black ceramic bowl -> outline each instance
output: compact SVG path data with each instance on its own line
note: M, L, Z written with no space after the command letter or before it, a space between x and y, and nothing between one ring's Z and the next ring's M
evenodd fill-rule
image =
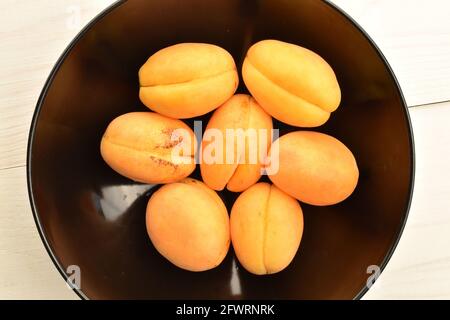
M30 199L38 229L49 253L64 278L69 265L78 265L81 270L81 290L76 291L82 298L193 299L197 298L222 299L342 299L359 298L367 291L368 266L377 265L383 270L400 237L407 215L412 193L414 166L412 133L406 106L396 79L381 53L360 27L340 10L327 2L316 0L131 0L118 2L92 21L68 47L53 70L38 102L30 133L27 166ZM184 42L202 42L216 44L228 50L234 57L239 68L251 43L268 38L277 39L301 45L315 51L328 61L336 72L343 94L342 104L327 123L315 130L331 134L345 143L354 153L360 169L360 181L353 195L339 205L324 207L303 206L305 229L300 249L292 264L281 273L263 277L251 275L238 265L232 251L217 269L201 273L192 273L176 268L158 254L148 238L145 227L145 209L149 196L158 186L137 184L117 174L103 162L99 152L99 142L108 123L117 116L127 112L146 109L139 100L137 71L151 54L169 45ZM237 195L221 193L229 209ZM295 129L275 121L282 134ZM247 92L242 83L237 92ZM200 177L197 170L193 176Z

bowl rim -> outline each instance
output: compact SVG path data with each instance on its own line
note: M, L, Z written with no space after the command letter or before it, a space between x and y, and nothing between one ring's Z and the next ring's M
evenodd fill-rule
M27 142L26 173L28 195L33 216L40 237L49 256L66 283L69 281L69 277L66 273L62 265L56 256L48 241L36 206L32 185L32 149L38 120L43 103L47 95L49 89L57 73L71 51L86 33L98 22L107 15L120 6L129 0L117 0L103 10L88 22L68 45L58 59L51 71L46 81L38 99L32 118ZM337 5L329 0L320 0L343 17L359 31L373 48L383 63L396 87L403 108L403 112L407 123L410 152L410 182L406 209L403 215L401 223L396 233L395 239L386 254L381 264L379 277L387 265L393 254L400 240L406 224L411 206L413 196L415 179L415 147L413 133L413 129L409 112L404 96L398 81L392 69L383 53L366 31L348 14ZM70 287L82 300L90 300L90 298L79 288ZM352 300L360 300L367 292L369 288L366 284Z

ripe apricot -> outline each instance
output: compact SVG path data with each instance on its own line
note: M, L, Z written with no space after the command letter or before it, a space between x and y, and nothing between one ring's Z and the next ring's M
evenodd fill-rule
M236 192L243 191L258 181L261 175L262 165L271 143L272 137L272 119L258 104L250 95L239 94L234 96L214 112L206 128L202 143L202 157L200 167L203 180L208 186L215 190L223 190L226 186L228 190Z
M224 49L215 45L200 43L181 43L163 49L152 55L139 71L140 89L140 99L150 109L166 116L181 119L195 117L208 113L222 104L232 96L237 88L239 79L233 57Z
M309 127L320 126L328 120L331 112L335 111L339 106L341 98L340 88L333 70L327 62L315 53L305 48L292 44L275 40L264 40L253 45L248 51L244 62L242 71L245 84L253 96L266 111L275 118L281 121L294 126Z
M155 184L175 182L184 178L191 174L195 168L195 161L196 141L193 131L181 120L172 119L152 112L132 112L118 117L110 123L103 136L100 148L102 157L108 165L118 173L135 181Z
M340 141L328 135L310 131L295 131L282 136L273 143L269 155L270 161L278 161L278 171L273 174L269 175L270 180L279 188L288 194L301 201L309 204L321 206L339 203L351 195L357 185L359 173L356 161L351 151Z
M217 193L198 180L188 178L179 182L164 185L152 195L148 203L146 214L146 225L149 236L153 244L159 253L175 265L181 268L192 271L203 271L211 269L219 265L225 257L228 251L230 243L229 218L226 207Z
M303 214L299 203L293 198L283 192L275 186L267 183L258 183L249 188L240 195L233 206L230 218L231 238L234 250L239 261L245 269L252 273L259 275L276 273L286 268L292 261L299 247L303 232Z

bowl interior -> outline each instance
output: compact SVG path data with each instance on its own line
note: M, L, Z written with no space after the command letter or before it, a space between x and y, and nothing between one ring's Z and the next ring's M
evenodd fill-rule
M383 267L398 239L408 211L413 177L413 151L410 125L401 94L393 76L380 54L358 27L334 7L324 1L267 0L263 1L217 0L164 1L130 0L117 4L97 19L84 31L63 56L48 83L40 101L31 132L28 167L33 209L49 250L63 272L70 265L79 265L82 278L80 295L90 298L144 298L299 299L347 299L356 297L365 290L369 265ZM303 206L305 229L300 249L293 262L286 270L274 275L262 277L251 275L239 266L231 250L223 264L209 272L193 273L176 268L157 253L147 236L145 225L145 209L149 196L158 186L135 183L113 172L100 158L99 143L107 124L117 116L132 111L147 110L139 100L137 71L150 55L163 47L182 42L205 42L222 46L232 54L240 68L247 49L255 41L271 38L299 44L320 54L334 68L343 93L342 105L325 125L314 130L331 134L345 143L354 153L360 169L360 180L354 195L338 205L326 207ZM221 195L230 210L236 195L223 191ZM298 129L276 122L281 134ZM205 128L208 116L186 121L202 120ZM238 92L247 92L241 80ZM197 169L193 176L200 177Z

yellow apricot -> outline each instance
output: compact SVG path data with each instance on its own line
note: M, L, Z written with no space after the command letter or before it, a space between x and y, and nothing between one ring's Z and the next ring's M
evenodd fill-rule
M233 57L224 49L215 45L200 43L181 43L163 49L152 55L139 71L140 89L140 99L150 109L164 115L178 119L191 118L205 114L215 109L231 97L237 89L239 79Z
M297 201L274 186L267 183L258 183L243 192L238 198L232 208L230 219L231 238L234 250L239 261L245 269L254 274L260 275L276 273L286 268L292 261L299 247L303 232L303 215L301 207Z
M207 126L202 143L202 157L200 167L203 180L209 187L215 190L223 190L226 186L228 190L235 192L243 191L258 181L261 175L262 163L270 147L272 136L272 119L258 104L250 95L239 94L234 96L214 112Z
M310 131L297 131L286 134L274 142L269 153L271 164L278 161L278 170L269 176L270 180L279 188L288 194L301 201L309 204L321 206L339 203L351 195L357 185L359 173L356 161L351 151L340 141L328 135Z
M313 127L322 125L329 119L330 113L336 110L340 104L341 96L340 88L333 70L327 62L315 53L305 48L292 44L275 40L264 40L253 45L248 51L244 62L242 71L245 84L253 96L266 111L275 118L290 125L305 127Z
M216 192L210 189L200 181L188 178L179 182L164 185L152 195L148 203L146 214L146 224L148 233L151 240L158 252L176 266L191 271L204 271L217 267L224 259L228 251L230 243L229 218L226 207Z
M184 122L151 112L133 112L118 117L111 122L105 132L101 141L101 154L106 163L118 173L135 181L155 184L175 182L184 178L191 174L195 168L195 153L197 143L193 132Z

